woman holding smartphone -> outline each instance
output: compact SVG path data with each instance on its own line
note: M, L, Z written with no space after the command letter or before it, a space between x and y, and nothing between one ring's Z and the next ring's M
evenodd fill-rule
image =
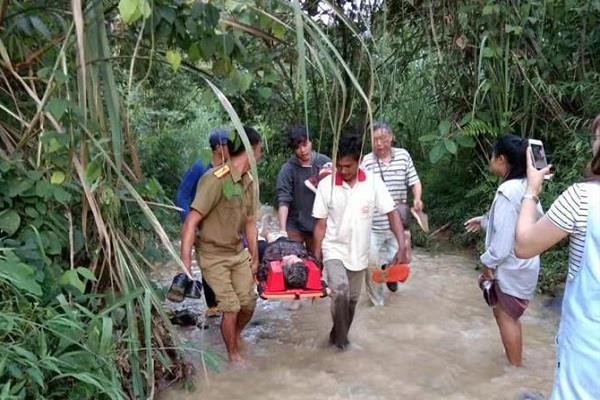
M538 196L541 191L545 175L549 173L550 166L539 170L535 168L531 154L527 155L528 163L527 170L528 184L517 226L516 254L521 257L533 257L547 250L566 237L570 238L569 262L567 280L562 306L560 326L557 338L557 359L554 385L551 400L593 400L600 399L600 136L600 114L593 121L591 139L593 156L584 181L571 186L560 195L543 218L537 220L536 215Z
M502 182L498 188L489 211L486 215L469 219L465 224L467 231L474 232L482 228L486 229L485 251L480 258L485 267L480 280L488 305L493 308L493 313L499 328L501 338L509 364L516 366L522 366L522 331L519 319L527 307L535 292L539 271L540 261L538 256L523 259L517 257L514 253L515 233L518 216L527 185L525 156L527 152L528 141L512 134L507 134L496 140L490 162L490 169L493 174L501 178ZM539 202L533 211L534 217L543 215Z

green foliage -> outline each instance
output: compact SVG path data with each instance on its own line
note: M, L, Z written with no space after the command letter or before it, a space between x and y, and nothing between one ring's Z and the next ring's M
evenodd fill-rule
M372 116L391 122L398 144L411 151L425 186L425 201L433 228L449 225L450 238L471 245L476 239L463 233L462 221L487 209L498 183L486 173L490 145L500 134L510 131L543 139L558 173L542 195L545 207L569 184L578 180L589 153L589 140L582 135L586 123L600 108L597 29L600 10L595 1L459 1L442 3L409 1L367 2L337 1L339 7L323 12L316 2L126 0L84 3L35 0L28 2L0 2L3 29L0 33L2 76L0 136L0 332L6 344L0 352L1 394L18 398L146 398L160 375L183 376L179 354L163 349L171 344L169 325L162 321L161 303L145 273L148 256L157 255L158 242L176 258L168 233L176 236L175 212L157 203L170 203L183 172L206 153L208 131L230 119L257 127L263 135L265 154L258 168L263 201L273 202L277 171L290 154L284 136L286 126L296 123L308 124L315 149L330 155L347 124L364 131ZM545 255L540 288L551 291L562 281L566 269L564 247ZM167 222L167 233L158 221Z
M121 399L125 396L120 387L120 376L114 356L116 350L113 340L113 320L81 304L71 303L61 293L52 299L53 289L41 284L45 280L35 268L26 264L12 252L2 251L0 255L0 336L4 345L0 348L0 390L4 398L23 399L37 398L60 399ZM89 271L82 273L89 278Z
M581 0L567 2L535 1L508 2L482 0L478 1L460 1L432 7L429 2L392 1L374 17L374 44L383 61L378 67L381 82L376 93L382 118L391 122L401 143L410 150L417 162L424 186L425 200L433 226L449 225L452 240L472 245L474 238L463 233L462 222L470 216L479 214L488 208L498 183L487 171L489 152L493 141L503 133L512 132L522 136L543 139L550 158L559 173L546 187L542 198L545 208L570 184L581 180L584 163L590 158L589 140L584 139L585 125L600 109L597 91L599 68L595 55L600 44L600 39L594 27L600 20L600 11L589 2ZM567 262L564 247L544 255L540 286L543 291L553 292L564 276Z
M125 128L116 78L109 59L114 55L109 45L103 2L86 3L85 11L77 8L78 2L2 2L0 7L4 28L0 34L0 53L3 75L0 102L4 118L0 122L0 255L4 262L0 279L0 314L6 323L1 327L4 347L0 359L11 360L0 372L3 394L17 398L145 398L152 392L155 379L172 373L181 374L183 363L177 351L164 350L159 344L175 348L158 296L154 292L143 267L148 264L143 249L154 248L159 241L174 254L172 246L147 202L164 201L164 193L155 180L140 181L129 165L135 169L136 153ZM49 351L35 349L33 341L42 337L49 340L43 344ZM107 309L125 316L110 322L106 319ZM148 224L145 231L138 227L144 223ZM137 191L129 180L139 186Z
M131 94L131 101L130 123L145 175L156 179L164 189L167 199L174 199L178 185L183 174L197 159L210 160L210 149L208 145L209 130L219 127L226 126L224 113L214 98L201 87L198 82L188 75L180 74L174 75L164 66L156 67L156 75L152 74L148 84L141 86Z
M0 351L0 360L5 359L11 366L0 370L0 382L7 382L1 388L17 398L124 398L123 386L128 393L134 389L123 384L124 368L130 368L126 350L121 346L116 346L114 339L131 335L139 323L131 319L126 326L121 318L111 319L131 312L135 307L150 313L152 305L141 300L144 294L154 296L153 289L135 292L132 287L124 290L125 302L114 294L89 296L90 289L101 286L107 278L107 273L97 269L99 276L92 272L93 262L85 247L86 240L81 225L71 218L82 206L74 201L81 189L70 180L57 185L49 183L49 173L32 169L25 169L23 160L17 157L10 162L0 160L0 201L5 221L19 220L19 223L5 223L0 234L0 335L6 345ZM115 211L122 230L139 251L140 257L156 256L156 239L149 233L153 228L138 207L133 207L127 190L107 191L97 167L91 162L86 171L86 180L100 192L101 206L107 214ZM155 179L138 183L136 192L145 197L159 200L164 199L164 193ZM134 258L129 258L130 266L135 267ZM70 265L64 261L69 258L74 264ZM115 209L115 204L124 204Z

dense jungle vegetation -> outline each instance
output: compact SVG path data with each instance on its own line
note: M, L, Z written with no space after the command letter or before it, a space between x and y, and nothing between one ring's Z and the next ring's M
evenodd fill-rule
M495 137L506 132L543 139L557 173L541 197L546 208L566 186L580 179L590 153L589 121L600 111L600 0L362 0L303 1L251 0L0 0L0 337L0 399L147 398L169 383L184 378L189 372L161 305L164 294L146 275L156 257L177 254L170 241L177 238L178 218L171 201L182 173L195 159L207 157L207 131L220 125L240 130L242 123L256 126L265 139L265 156L257 166L263 202L272 203L275 175L288 154L284 137L285 127L296 122L308 125L315 148L331 154L343 129L352 126L366 132L371 120L385 120L394 127L397 143L411 151L424 185L424 200L433 227L445 227L452 241L469 246L481 240L463 234L462 222L469 216L486 211L498 182L487 173L488 151ZM565 246L544 256L539 290L557 293L565 279L567 253Z

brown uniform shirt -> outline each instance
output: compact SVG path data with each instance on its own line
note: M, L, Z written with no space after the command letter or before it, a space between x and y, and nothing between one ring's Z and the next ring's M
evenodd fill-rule
M246 217L255 215L254 198L254 187L253 180L250 174L246 173L242 176L240 172L233 167L231 163L227 162L222 166L210 170L202 176L198 183L194 200L191 205L192 208L201 213L203 217L196 241L199 251L213 253L237 253L243 248L240 236L245 230Z

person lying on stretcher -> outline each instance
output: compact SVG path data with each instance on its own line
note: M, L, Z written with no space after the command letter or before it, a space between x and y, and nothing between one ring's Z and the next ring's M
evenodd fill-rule
M304 261L309 260L320 266L320 264L309 253L301 242L297 242L287 238L283 232L275 232L267 234L267 243L261 260L257 274L257 278L259 282L266 282L269 271L269 264L274 261L281 261L285 280L286 288L291 289L299 289L305 287L307 280L307 269Z

